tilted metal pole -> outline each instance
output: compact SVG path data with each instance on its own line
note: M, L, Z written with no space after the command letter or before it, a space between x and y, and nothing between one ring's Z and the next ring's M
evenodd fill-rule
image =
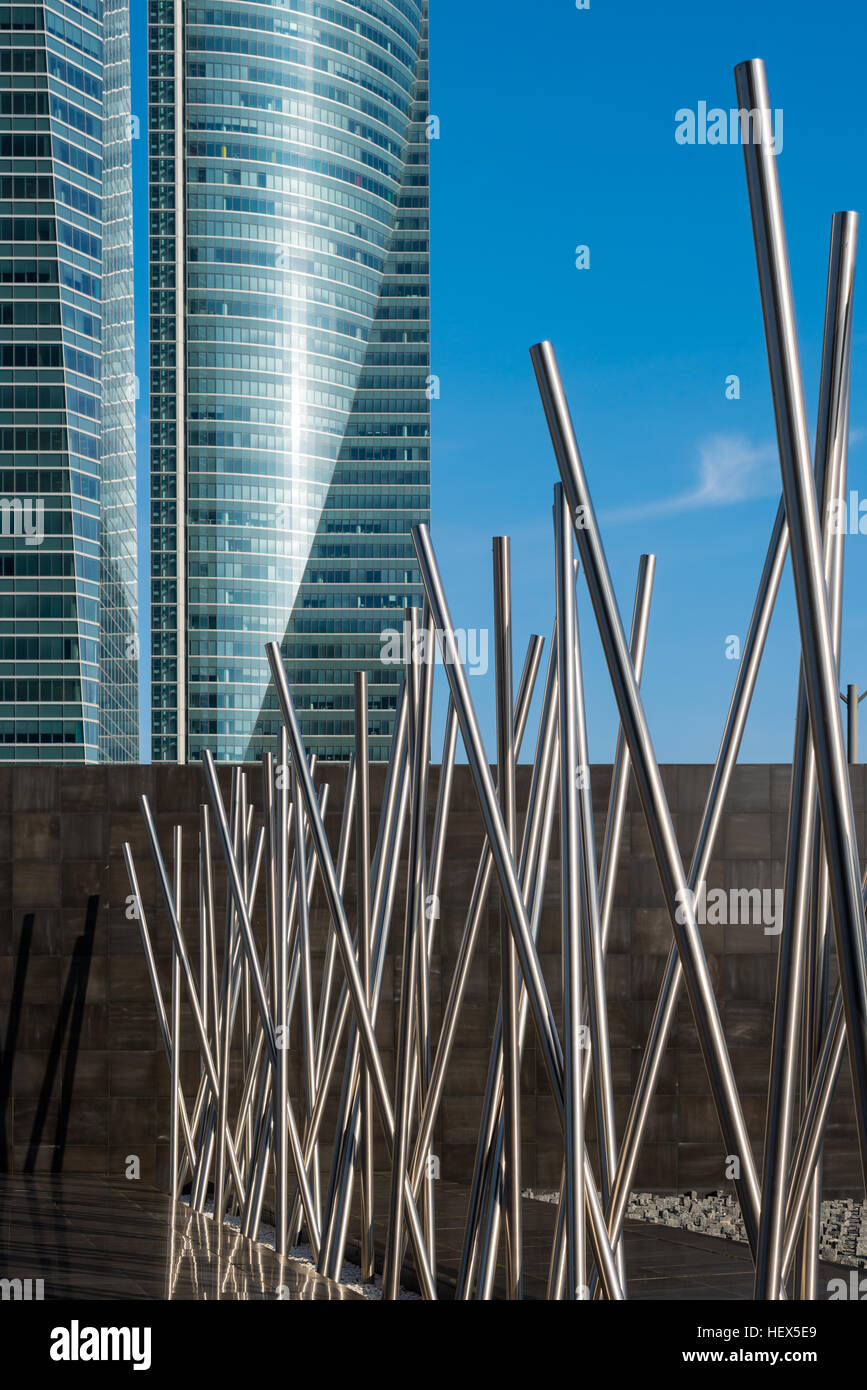
M799 1062L798 1043L800 1033L811 887L809 878L816 811L816 766L809 734L806 692L802 681L800 688L792 776L787 844L783 926L778 961L765 1139L762 1208L755 1278L755 1298L777 1299L780 1295L788 1163ZM830 422L839 419L841 403L846 400L851 329L851 300L858 226L847 225L844 217L833 222L829 262L822 376L816 446L816 487L822 499L822 516L828 518L832 499L838 497L844 452L840 435ZM832 581L837 538L827 523L824 528L823 560L826 580Z
M858 686L850 683L847 687L846 703L847 707L847 744L848 762L855 765L858 761L859 702Z
M292 753L299 765L300 785L308 817L312 827L314 843L323 883L336 932L344 971L363 1049L370 1069L386 1143L392 1149L395 1134L393 1113L381 1059L364 993L364 989L354 952L346 914L342 903L329 847L309 773L303 758L303 743L280 654L279 644L272 642L265 646ZM410 1190L405 1197L418 1270L426 1296L437 1298L427 1259L422 1229L413 1197Z
M369 1008L372 1004L371 993L370 859L370 809L367 672L359 669L355 675L354 697L355 705L355 755L358 780L358 799L356 815L356 892L359 951L363 984ZM371 1282L374 1274L374 1166L373 1097L369 1073L365 1065L362 1073L360 1183L361 1209L361 1282Z
M853 809L838 706L836 672L807 425L788 260L774 149L769 139L743 144L772 388L813 744L816 758L822 823L827 856L838 960L845 1012L863 1175L867 1184L867 922L860 890L860 871ZM769 114L770 106L764 63L753 59L735 68L739 106Z
M552 344L540 343L530 352L563 484L617 703L653 847L664 896L684 973L713 1098L727 1152L740 1155L739 1199L751 1248L755 1247L759 1208L758 1181L738 1093L675 833L627 645Z
M505 1138L506 1284L507 1299L522 1299L523 1279L520 1059L517 1034L519 981L518 963L509 927L507 909L500 898L500 939ZM512 853L516 854L516 803L514 731L513 727L511 574L509 537L494 537L493 544L495 676L496 688L498 794Z
M583 1096L584 1028L581 1022L583 978L581 904L583 868L580 845L578 786L584 770L580 765L576 726L577 679L575 655L577 640L572 552L572 530L562 485L554 489L554 514L558 640L560 784L560 875L563 976L565 1145L566 1151L565 1215L568 1299L587 1297L584 1184L584 1101Z

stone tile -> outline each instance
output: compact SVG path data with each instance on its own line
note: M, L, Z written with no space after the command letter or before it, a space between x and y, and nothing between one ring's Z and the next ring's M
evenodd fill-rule
M12 865L11 882L11 890L14 907L20 911L31 911L38 907L61 907L61 875L59 862L48 860L19 860Z
M11 806L14 814L29 812L56 812L59 806L60 768L34 765L18 764L13 768Z
M771 853L770 812L738 812L725 815L723 830L723 854L730 859L770 859Z
M60 807L62 811L79 811L104 813L107 805L109 781L114 781L118 768L103 766L77 766L68 763L60 769Z
M13 816L12 857L16 860L34 860L39 859L53 861L58 857L60 848L60 819L58 815L50 813L22 813Z
M727 812L765 813L771 810L771 770L768 764L739 764L735 770L729 791L726 808Z
M63 813L61 827L61 842L63 858L67 860L86 860L93 859L104 860L107 850L107 821L103 812L91 812L77 809L77 811Z

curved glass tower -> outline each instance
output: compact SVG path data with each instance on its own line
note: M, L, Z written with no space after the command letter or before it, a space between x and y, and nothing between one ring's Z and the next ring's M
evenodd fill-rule
M129 13L125 0L46 0L42 3L0 5L0 760L129 761L138 757L137 636Z
M401 625L404 607L421 599L409 528L429 515L429 348L427 58L426 5L413 0L261 1L150 0L150 63L153 759L195 761L207 747L220 759L252 759L272 745L278 719L270 689L264 642L280 639L307 746L322 757L348 757L353 739L352 686L357 667L371 673L371 756L385 756L401 670L380 661L381 631Z

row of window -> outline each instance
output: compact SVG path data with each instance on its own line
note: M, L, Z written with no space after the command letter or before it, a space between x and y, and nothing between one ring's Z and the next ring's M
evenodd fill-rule
M350 156L360 142L375 145L402 162L403 144L378 128L359 122L332 108L308 101L293 101L287 104L292 108L279 120L239 115L228 111L196 113L190 116L186 125L187 131L204 131L216 135L241 135L280 140L291 140L312 147L326 148ZM171 132L153 133L149 149L153 155L171 155L175 152ZM352 141L325 133L329 130L338 130L353 137Z
M384 259L349 244L310 235L297 241L294 237L287 245L276 244L273 250L258 250L249 244L239 246L200 242L189 246L188 254L190 263L210 263L283 268L286 252L316 252L360 263L377 272L383 271ZM326 274L331 264L326 261L323 265Z
M0 679L0 703L71 703L80 702L82 698L81 684L78 680L20 679ZM97 699L97 690L93 683L88 683L91 692L84 697L88 702L95 703Z
M337 86L288 68L257 66L253 63L243 63L189 60L187 64L187 81L202 79L211 82L224 81L236 86L258 85L306 92L354 107L386 124L393 124L393 118L389 118L389 107L406 119L409 111L409 103L404 92L398 88L388 88L371 78L362 70L332 60L315 58L313 65L321 72L343 80L348 86ZM361 88L386 104L384 108L372 102L359 99L354 87ZM305 65L302 57L298 65Z
M57 720L42 721L38 723L21 720L0 721L0 745L82 745L84 741L84 727L80 722L70 721L62 723ZM95 743L95 730L90 736Z
M271 33L282 34L322 46L337 48L342 52L369 61L368 50L317 25L307 24L297 18L247 10L238 11L215 9L211 10L193 10L187 14L187 26L225 27L230 30L247 27ZM414 40L410 34L401 34L408 49L399 49L387 34L356 19L350 26L353 33L371 41L396 57L406 67L412 67ZM282 50L266 56L283 56ZM259 51L259 46L254 50L247 48L233 51Z
M96 665L99 659L99 647L97 641L70 636L59 636L43 634L38 637L32 636L0 636L0 661L33 662L40 660L44 662L57 661L80 661Z

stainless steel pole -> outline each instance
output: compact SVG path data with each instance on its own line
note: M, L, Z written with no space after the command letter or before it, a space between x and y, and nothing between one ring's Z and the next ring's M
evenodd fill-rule
M737 1186L748 1237L754 1249L758 1223L759 1191L755 1166L707 964L661 778L625 638L583 468L553 349L550 343L539 343L530 351L586 577L653 847L664 895L684 973L726 1152L740 1155L740 1174Z
M554 513L558 646L560 785L560 871L565 1072L564 1085L566 1166L565 1219L568 1299L587 1298L585 1231L583 1058L584 1053L581 903L583 865L580 847L578 788L584 770L580 765L576 726L577 677L575 656L577 641L572 553L572 531L562 483L554 489Z
M501 985L505 1136L506 1293L508 1299L521 1300L523 1292L520 1059L517 1030L519 979L518 963L509 927L508 912L500 897ZM513 723L511 574L509 537L495 537L493 543L494 614L498 795L512 854L516 855L516 805L514 732Z
M769 138L743 143L788 524L811 728L817 767L820 804L829 875L863 1173L867 1183L867 922L860 890L860 871L853 809L838 706L836 670L823 565L817 502L814 488L793 303L775 154ZM764 63L752 59L734 69L739 107L761 112L763 121L770 127L770 104Z

